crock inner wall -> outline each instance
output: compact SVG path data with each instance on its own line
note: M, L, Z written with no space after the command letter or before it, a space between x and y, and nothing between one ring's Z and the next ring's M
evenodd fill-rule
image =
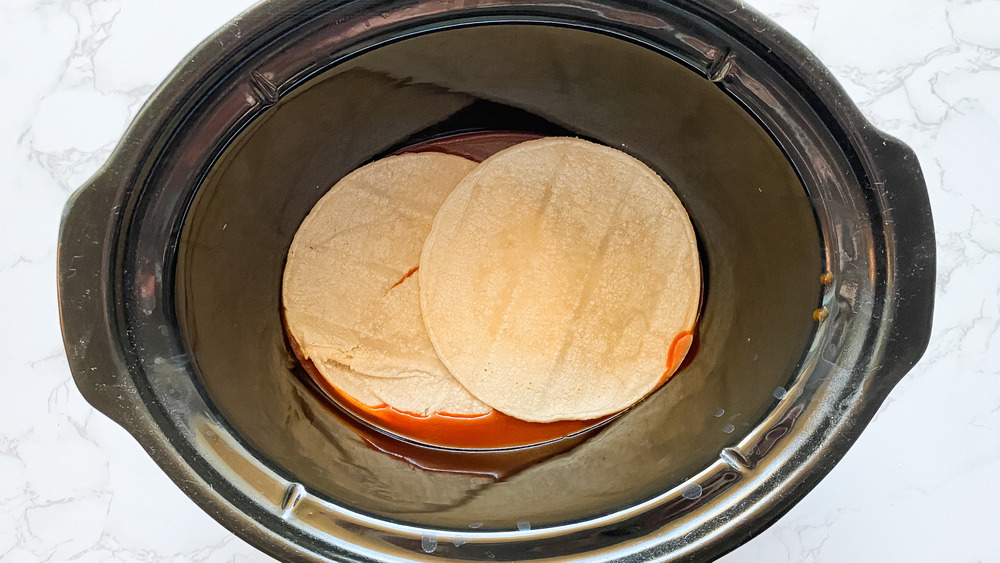
M476 522L488 529L510 529L519 521L539 527L589 518L630 506L668 490L717 460L722 449L736 443L776 405L775 389L788 386L813 336L812 313L821 300L822 247L812 204L787 157L755 120L711 81L658 52L606 35L560 27L525 25L491 25L435 32L385 45L336 66L284 96L233 141L214 164L190 207L181 237L175 280L177 317L208 399L237 436L278 472L305 485L309 491L357 511L403 523L461 530ZM500 482L483 476L424 471L367 447L356 434L331 417L322 401L296 377L280 323L280 284L285 255L299 223L328 188L349 171L396 146L421 137L464 110L463 126L497 126L473 110L484 101L520 109L555 127L629 152L656 170L673 187L689 211L701 243L706 277L705 299L695 358L672 382L581 446Z

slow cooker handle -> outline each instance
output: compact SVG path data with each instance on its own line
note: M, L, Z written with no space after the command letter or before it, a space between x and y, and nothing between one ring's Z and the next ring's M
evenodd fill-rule
M891 272L887 285L887 293L894 298L890 328L883 352L877 380L884 385L886 394L914 366L926 350L930 338L933 314L936 271L936 250L933 221L927 188L916 154L902 142L882 132L878 132L867 144L873 150L876 167L883 179L874 181L873 189L879 193L883 202L883 228L893 254L889 257Z
M79 390L90 404L126 429L132 428L136 409L130 408L138 394L113 333L116 324L112 317L114 292L110 277L114 235L119 219L119 211L115 203L119 185L117 179L120 172L109 165L71 196L64 209L60 230L57 254L57 279L62 333L71 372Z

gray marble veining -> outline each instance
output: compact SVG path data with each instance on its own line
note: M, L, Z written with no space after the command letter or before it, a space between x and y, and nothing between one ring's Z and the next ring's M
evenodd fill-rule
M1000 249L1000 0L754 0L749 3L791 31L826 63L875 125L907 142L918 155L928 181L938 237L938 303L931 346L921 363L904 379L842 463L795 508L764 534L722 559L725 563L851 561L973 562L998 560L1000 537L994 530L994 507L1000 497ZM71 561L82 563L149 561L246 562L269 560L202 513L160 471L125 432L83 402L70 378L59 333L55 288L55 243L62 208L69 194L99 168L146 97L193 45L253 3L249 0L151 2L140 0L11 0L0 4L0 103L0 287L0 383L0 560L6 562ZM888 469L891 481L871 481L872 466Z

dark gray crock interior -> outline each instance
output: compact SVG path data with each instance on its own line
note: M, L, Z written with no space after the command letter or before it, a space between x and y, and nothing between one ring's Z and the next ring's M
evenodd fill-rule
M584 31L546 26L498 25L437 32L385 45L331 68L283 97L234 140L209 172L189 210L180 243L176 280L178 316L207 396L238 436L275 470L303 484L309 491L360 512L404 523L461 530L481 521L487 529L513 529L519 521L542 527L600 516L631 506L671 489L718 460L721 450L736 443L776 405L775 389L788 386L813 337L813 313L821 301L821 241L812 205L790 161L755 120L712 82L660 53L612 37ZM287 249L299 224L319 197L345 173L402 143L472 127L564 131L623 149L644 161L668 180L689 210L701 243L706 275L706 291L695 358L672 382L585 443L504 480L422 470L366 446L357 435L329 414L321 399L296 377L283 335L279 313L281 275ZM496 104L524 111L505 113Z

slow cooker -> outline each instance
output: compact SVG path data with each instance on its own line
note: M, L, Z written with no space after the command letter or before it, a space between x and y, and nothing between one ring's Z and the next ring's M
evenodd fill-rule
M65 210L58 252L59 296L65 345L76 383L88 401L131 433L177 485L220 523L275 558L291 561L511 561L515 560L702 561L731 550L778 519L838 462L892 389L924 352L930 332L935 262L932 219L919 164L910 149L871 126L815 57L785 32L737 0L562 0L552 3L515 0L268 0L251 9L201 44L150 98L103 169L73 196ZM625 150L653 168L675 189L694 222L704 266L704 304L692 358L667 386L570 448L541 453L532 449L475 454L525 460L510 471L457 471L427 466L372 445L303 379L280 326L280 283L286 253L299 223L328 188L354 168L407 146L457 133L494 130L577 136Z

